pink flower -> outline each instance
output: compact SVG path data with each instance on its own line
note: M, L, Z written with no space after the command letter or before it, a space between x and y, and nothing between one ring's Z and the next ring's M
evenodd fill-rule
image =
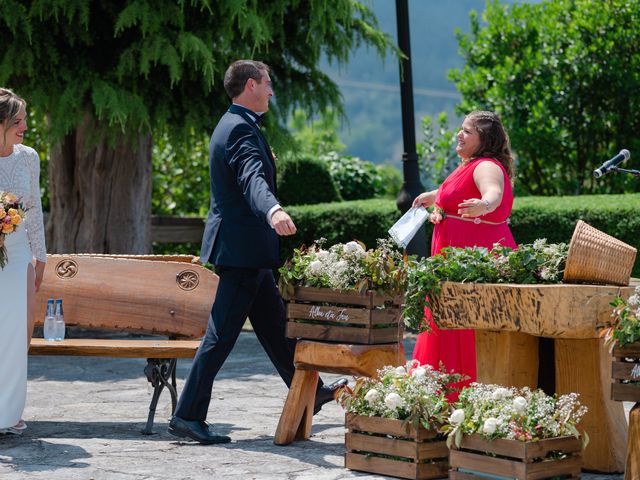
M11 218L10 216L6 216L2 221L7 224L10 223L11 223Z

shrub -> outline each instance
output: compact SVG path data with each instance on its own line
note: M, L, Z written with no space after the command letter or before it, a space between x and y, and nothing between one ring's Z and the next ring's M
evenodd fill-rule
M332 152L321 157L328 165L331 175L338 186L343 200L349 200L368 199L376 196L377 188L381 188L381 178L376 167L373 163L362 160L357 157L340 155L336 152Z
M337 186L333 179L325 162L308 156L289 158L277 161L278 175L277 174L278 198L283 206L296 205L303 205L340 201L341 197Z
M376 197L381 197L390 198L395 200L402 187L403 181L402 172L393 165L384 164L376 166L379 179L380 179L379 186L376 187Z
M308 246L321 237L327 239L327 244L344 243L356 239L364 243L367 248L375 248L377 239L389 237L387 231L401 215L394 202L386 199L372 199L365 200L285 208L292 218L299 232L295 235L281 238L281 257L283 261L291 257L294 249L304 244Z

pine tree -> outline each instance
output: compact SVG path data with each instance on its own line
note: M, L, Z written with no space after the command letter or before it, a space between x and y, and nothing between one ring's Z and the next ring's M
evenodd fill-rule
M337 86L317 68L323 54L332 62L345 63L356 46L367 43L383 56L391 46L390 38L378 30L375 16L358 0L237 0L233 1L195 0L3 0L0 4L0 85L10 87L28 100L30 106L46 114L52 143L49 171L51 213L47 229L50 252L87 252L142 253L150 251L151 155L154 131L170 131L171 140L179 143L192 130L210 131L229 104L221 81L227 65L238 58L253 58L270 64L276 93L275 117L280 125L296 106L312 114L332 105L341 112L341 99Z

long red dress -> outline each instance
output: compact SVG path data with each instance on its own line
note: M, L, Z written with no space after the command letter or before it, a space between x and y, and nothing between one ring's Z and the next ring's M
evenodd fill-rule
M469 376L469 380L455 386L464 386L476 380L475 334L473 330L439 330L433 321L429 310L425 308L425 321L430 323L431 331L419 334L412 356L422 364L430 364L436 369L442 361L447 371L451 370ZM513 196L511 184L505 169L500 162L492 158L477 158L465 165L461 165L447 177L438 190L435 205L443 209L446 215L458 215L458 205L466 199L482 197L473 179L473 172L481 161L490 161L496 164L502 169L504 177L504 189L501 204L492 212L479 218L494 223L502 222L508 218L512 210ZM513 248L517 247L507 222L496 225L485 224L446 217L441 223L435 225L432 238L431 255L439 254L444 247L468 247L477 246L491 248L495 242ZM456 394L450 399L455 400Z

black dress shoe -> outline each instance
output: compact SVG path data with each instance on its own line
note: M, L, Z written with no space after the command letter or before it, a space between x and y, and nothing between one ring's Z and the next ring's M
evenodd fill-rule
M203 421L192 420L192 421L183 419L173 415L168 428L168 432L173 435L179 437L188 437L202 444L215 444L228 443L232 440L229 436L215 434L209 430L209 426Z
M317 390L315 399L314 410L314 415L318 413L321 409L323 405L335 399L335 393L337 389L348 384L348 380L345 378L341 378L328 385L324 385Z

